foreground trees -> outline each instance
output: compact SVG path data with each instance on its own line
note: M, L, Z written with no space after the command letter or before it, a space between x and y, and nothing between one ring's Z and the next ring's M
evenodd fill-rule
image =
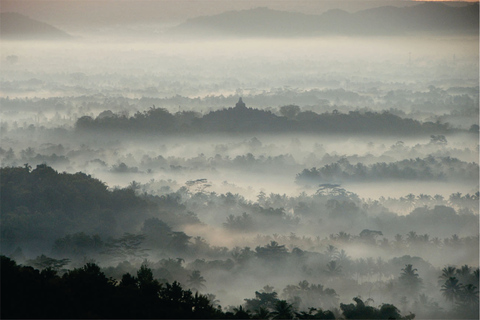
M123 275L121 281L107 278L96 263L88 263L81 267L68 271L60 277L53 268L47 268L41 271L33 268L19 265L13 260L1 255L1 318L156 318L185 319L290 319L294 317L301 319L336 319L333 312L309 307L307 311L297 312L293 304L277 298L276 292L256 292L256 299L246 299L245 306L240 306L224 313L219 306L215 306L214 296L204 295L186 290L177 282L163 284L154 278L152 271L147 265L143 264L134 276L128 273ZM403 318L396 307L387 303L377 308L366 306L360 298L355 298L356 305L340 305L345 318L367 319L413 319L413 315ZM191 277L202 278L198 272L194 272Z
M60 277L54 270L50 268L40 271L30 267L19 266L12 260L2 255L1 260L1 287L2 291L1 302L1 318L8 318L224 318L224 313L213 306L206 295L194 294L189 290L184 290L177 282L161 284L154 278L151 269L144 265L139 270L136 277L126 273L118 284L114 279L108 279L95 263L88 263L83 267L69 271Z
M340 307L346 319L412 319L416 316L412 314L402 318L398 309L394 306L390 304L384 304L378 308L366 305L359 297L353 299L356 304L341 304Z

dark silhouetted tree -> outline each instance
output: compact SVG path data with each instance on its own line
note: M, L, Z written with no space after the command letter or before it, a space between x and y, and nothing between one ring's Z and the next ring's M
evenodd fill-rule
M196 270L194 270L188 277L187 282L191 288L191 289L195 291L199 291L205 288L205 286L204 284L206 281L202 275L201 277L200 271Z

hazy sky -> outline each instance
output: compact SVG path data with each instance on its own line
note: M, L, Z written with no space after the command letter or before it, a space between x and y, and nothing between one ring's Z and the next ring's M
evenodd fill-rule
M81 0L2 0L0 4L0 12L17 12L61 28L65 28L67 32L78 27L83 28L131 23L149 24L153 23L166 24L174 24L196 16L217 14L231 10L243 10L258 7L267 7L278 10L301 12L307 14L320 14L328 10L336 8L352 12L380 6L406 6L415 5L419 2L412 0L374 0L370 1L358 0L300 0L296 1L248 0L199 0L195 1L181 0L140 0L136 1L96 0L91 1ZM479 2L468 0L467 2Z
M0 8L1 12L17 12L61 28L65 28L67 32L77 27L91 27L109 25L117 25L127 23L143 23L148 24L153 23L168 24L181 22L192 17L216 14L231 10L243 10L258 7L267 7L278 10L302 12L308 14L320 14L330 9L337 8L353 12L373 7L390 5L391 6L405 6L417 4L411 0L375 0L371 1L355 0L334 1L330 0L320 1L316 0L282 1L263 0L259 1L246 0L242 1L234 0L200 0L196 1L174 0L144 0L134 1L128 0L124 1L106 0L85 1L71 0L60 1L20 0L2 0Z

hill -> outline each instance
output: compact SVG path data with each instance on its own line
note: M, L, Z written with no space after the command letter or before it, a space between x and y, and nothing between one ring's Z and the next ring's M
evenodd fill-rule
M0 13L0 36L2 39L17 40L63 40L70 39L73 37L65 32L51 25L27 17L18 13L10 12Z
M159 108L152 108L142 113L138 112L132 117L126 117L119 115L100 116L94 119L88 116L80 117L76 123L76 130L87 132L97 131L102 132L156 133L169 134L177 133L192 134L219 132L227 133L256 132L284 133L289 132L305 133L376 134L395 135L400 134L404 135L421 134L443 134L451 131L447 125L429 122L421 122L411 119L405 119L387 112L380 113L374 112L367 112L363 113L356 111L345 113L338 112L318 114L311 111L299 112L295 117L290 119L282 116L278 116L268 111L248 108L240 100L235 107L210 112L202 117L188 112L172 114L165 109Z
M326 35L357 35L361 36L384 35L398 35L433 34L445 35L460 34L478 34L479 22L479 8L478 3L459 7L455 7L440 3L426 3L409 7L400 7L386 6L364 10L354 13L350 13L337 9L331 10L319 15L312 15L261 8L239 11L231 11L212 16L204 16L190 19L169 31L175 35L182 34L191 35L214 36L225 35L223 36L272 37L311 36Z

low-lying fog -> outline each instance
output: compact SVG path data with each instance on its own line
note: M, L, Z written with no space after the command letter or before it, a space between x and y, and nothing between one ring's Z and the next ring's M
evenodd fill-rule
M404 159L455 158L465 163L478 163L478 148L476 136L471 134L458 134L445 137L445 142L439 142L428 136L415 138L383 137L368 136L354 137L326 135L317 136L305 135L238 135L216 136L208 135L182 138L151 136L138 137L129 142L122 138L87 136L69 133L56 137L54 133L39 129L13 129L4 133L2 147L2 158L4 165L19 166L28 163L33 166L47 162L55 165L56 170L74 173L80 171L88 173L112 186L126 187L133 181L144 184L152 181L173 180L178 187L190 180L207 179L211 185L207 191L239 193L253 201L260 191L292 195L305 191L311 193L317 190L316 185L322 182L296 183L295 178L304 169L321 168L345 159L353 165L359 163L370 166L380 163L394 163ZM474 194L478 186L478 180L468 175L456 177L452 176L441 179L413 178L400 178L386 174L368 177L361 180L334 178L331 182L340 183L345 188L363 198L400 197L412 193L440 194L446 197L455 192Z
M294 39L190 40L179 41L160 38L143 41L73 40L66 44L62 42L25 42L1 41L2 81L2 96L12 96L13 89L21 90L21 97L39 97L91 95L104 92L111 95L131 98L180 96L197 97L234 94L241 89L243 95L252 95L278 88L289 87L296 90L301 90L333 88L374 93L379 90L408 89L423 92L431 85L449 89L445 86L476 86L478 59L478 38L465 36L460 38L431 38L427 37L407 38L373 37L365 38L334 37ZM18 85L9 88L13 82Z

